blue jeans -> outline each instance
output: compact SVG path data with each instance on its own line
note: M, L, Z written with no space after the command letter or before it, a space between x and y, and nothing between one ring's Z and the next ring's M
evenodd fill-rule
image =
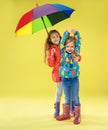
M75 104L73 105L78 106L80 105L79 96L79 81L78 77L75 78L62 78L62 84L64 92L65 100L65 104L70 104L71 101L74 101Z

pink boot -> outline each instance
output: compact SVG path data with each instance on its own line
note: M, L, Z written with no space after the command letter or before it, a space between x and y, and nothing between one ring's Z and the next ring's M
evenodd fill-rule
M63 114L57 117L56 119L59 121L70 119L70 105L63 104L62 107L63 105Z
M76 124L80 124L81 120L80 111L80 106L74 106L75 108L75 115L73 123Z

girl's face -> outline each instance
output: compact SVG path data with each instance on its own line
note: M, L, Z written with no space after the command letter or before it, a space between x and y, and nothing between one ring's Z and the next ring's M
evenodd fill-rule
M74 42L70 42L65 45L65 50L69 53L75 52L74 51Z
M51 34L50 38L51 42L55 45L58 45L60 41L60 37L58 33L55 32Z

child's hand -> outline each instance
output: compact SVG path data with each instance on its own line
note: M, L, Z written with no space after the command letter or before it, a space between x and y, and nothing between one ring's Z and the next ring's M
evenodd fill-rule
M77 30L76 28L72 28L70 31L72 32L69 32L74 34L78 31Z
M76 28L73 28L67 31L73 34L74 34L78 31L77 30Z
M74 58L74 62L78 63L80 59L79 60L79 56L75 56Z
M54 56L55 52L55 49L53 47L51 50L51 56Z

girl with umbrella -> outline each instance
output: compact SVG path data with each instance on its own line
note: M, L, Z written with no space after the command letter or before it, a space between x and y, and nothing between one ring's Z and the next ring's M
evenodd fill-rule
M60 110L60 103L61 99L62 91L61 79L59 75L60 61L60 45L59 47L60 43L61 37L60 33L56 30L52 30L48 33L48 37L46 38L45 45L45 61L49 66L50 67L54 68L52 70L52 78L53 80L56 84L56 92L54 104L55 111L54 114L54 118L57 118L59 116Z

